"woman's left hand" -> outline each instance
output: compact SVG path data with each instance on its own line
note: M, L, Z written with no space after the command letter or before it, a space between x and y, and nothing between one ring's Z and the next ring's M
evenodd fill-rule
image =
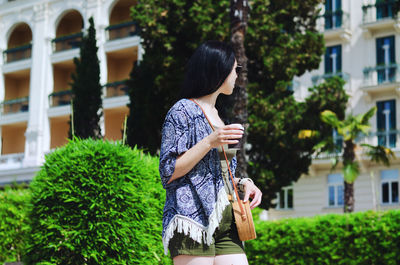
M250 209L254 209L256 207L261 203L262 197L262 193L255 185L255 184L250 181L246 181L244 184L245 191L244 202L248 202L247 201L250 197L252 200L250 203Z

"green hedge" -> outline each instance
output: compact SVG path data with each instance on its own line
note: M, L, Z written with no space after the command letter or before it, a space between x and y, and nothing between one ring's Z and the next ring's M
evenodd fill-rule
M165 200L165 193L160 182L158 171L158 159L145 154L139 150L130 148L121 144L88 139L71 141L65 146L46 156L46 162L31 184L32 196L32 206L30 214L30 228L27 251L25 258L26 264L119 264L166 264L170 262L168 258L164 256L161 237L162 207Z
M0 192L0 265L5 262L20 261L25 245L24 241L24 237L27 230L27 207L30 197L30 193L29 189L4 187L6 188Z
M271 264L351 264L400 264L400 210L391 210L384 212L375 212L371 211L342 215L334 214L318 216L311 218L302 218L284 219L276 221L255 221L258 239L246 242L246 251L250 264L260 264L264 265Z
M158 159L144 154L137 149L133 150L120 144L93 140L76 140L47 156L45 164L32 183L30 189L6 189L0 192L0 263L20 260L22 250L27 244L25 256L26 264L172 264L171 260L163 254L161 235L162 207L166 197L158 176ZM246 242L246 251L250 264L396 264L400 263L400 210L377 212L372 211L342 215L331 214L306 218L297 218L274 221L261 221L257 219L260 209L253 211L258 239Z

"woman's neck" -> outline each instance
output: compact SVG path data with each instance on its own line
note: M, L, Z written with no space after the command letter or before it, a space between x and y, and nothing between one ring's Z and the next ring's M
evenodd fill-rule
M215 106L218 95L217 93L213 93L213 94L206 95L195 99L196 101L204 107L209 108L207 109L214 110L215 108Z

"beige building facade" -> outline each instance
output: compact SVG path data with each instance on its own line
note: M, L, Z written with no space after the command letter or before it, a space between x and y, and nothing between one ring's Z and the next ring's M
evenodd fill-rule
M308 94L308 88L321 82L330 76L339 75L346 81L345 89L350 98L347 108L347 113L359 114L364 113L374 106L378 109L377 113L370 121L372 127L371 134L357 139L358 143L380 144L390 148L395 152L397 158L392 161L389 168L370 162L361 149L358 153L358 157L361 167L361 174L354 183L355 199L355 211L380 210L399 208L400 140L399 136L400 112L399 98L400 94L400 18L395 16L393 5L395 1L365 0L327 0L322 7L321 17L318 21L318 28L324 36L326 48L326 52L323 56L319 69L307 73L294 79L294 94L297 100L303 101ZM264 219L277 219L287 217L312 216L317 214L338 213L343 213L343 176L340 165L332 172L332 155L324 154L314 158L308 174L303 176L289 187L285 187L278 195L276 208L264 213ZM339 144L341 139L337 138Z
M69 129L69 119L71 112L71 93L70 89L71 75L76 69L72 59L79 56L79 44L88 25L88 19L93 16L95 24L97 37L98 55L100 62L100 82L103 86L103 102L104 114L101 122L102 132L105 139L114 140L122 139L123 120L128 113L127 103L129 99L124 81L128 78L134 64L141 59L143 51L140 44L139 30L130 16L130 7L136 3L132 0L71 0L67 1L51 0L16 0L12 1L0 0L0 72L0 184L27 181L31 180L43 162L45 154L66 143Z

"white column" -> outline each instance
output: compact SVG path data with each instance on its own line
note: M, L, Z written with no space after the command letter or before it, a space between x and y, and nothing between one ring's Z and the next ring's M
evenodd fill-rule
M4 76L2 72L0 72L0 103L4 101L5 93L5 91ZM2 153L2 144L3 140L2 133L2 128L0 125L0 157ZM3 51L0 47L0 66L1 66L5 63L3 63L3 58L2 53L3 55ZM3 113L0 113L0 117L2 114ZM4 108L0 108L2 109ZM1 67L0 68L1 70Z
M99 48L98 50L98 54L100 71L100 84L103 85L107 83L108 78L107 61L107 57L105 51L104 46L106 42L105 29L106 25L102 23L98 26L96 31L97 35L97 44ZM104 103L104 99L106 96L106 91L107 90L103 89L103 115L100 120L100 126L103 137L105 136L105 116ZM101 23L100 20L99 23Z
M2 22L1 18L0 17L0 30L1 34L0 41L0 66L3 66L5 62L2 60L4 60L3 51L7 49L7 45L6 41L4 25ZM5 93L5 89L4 76L2 72L0 72L0 103L4 101ZM0 128L0 140L1 138L1 126ZM0 152L1 150L1 139L0 141ZM1 70L3 68L1 67L0 67ZM0 112L0 116L2 115ZM0 154L1 156L1 152Z
M43 162L44 156L44 150L48 150L50 142L49 125L49 121L47 116L48 102L47 97L50 90L48 79L53 77L48 75L51 66L50 57L48 56L50 45L46 37L46 33L48 30L48 3L43 3L34 6L34 19L32 57L32 65L30 75L29 110L29 119L26 133L24 166L38 166Z

